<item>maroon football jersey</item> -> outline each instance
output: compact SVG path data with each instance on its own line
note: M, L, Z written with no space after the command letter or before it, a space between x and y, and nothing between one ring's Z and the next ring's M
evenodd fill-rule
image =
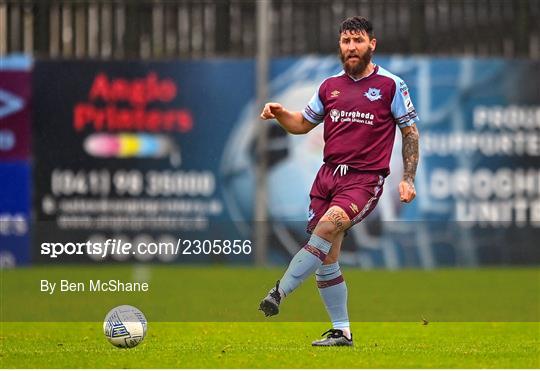
M402 79L379 66L375 66L373 73L363 78L356 80L343 72L324 80L302 113L307 120L317 125L324 121L324 162L334 165L347 165L352 168L362 171L379 171L385 176L389 174L389 165L395 136L396 124L400 127L410 126L418 122L418 117L411 100L407 85Z

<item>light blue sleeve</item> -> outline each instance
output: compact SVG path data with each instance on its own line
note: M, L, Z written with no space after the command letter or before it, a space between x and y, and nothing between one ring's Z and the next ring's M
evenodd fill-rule
M396 90L392 102L391 106L391 110L397 125L402 128L418 123L419 119L414 106L411 99L409 90L405 82L399 78L395 80L396 84Z
M308 121L314 124L319 124L324 120L325 114L324 105L320 99L319 94L320 86L310 100L307 106L301 112L304 118Z

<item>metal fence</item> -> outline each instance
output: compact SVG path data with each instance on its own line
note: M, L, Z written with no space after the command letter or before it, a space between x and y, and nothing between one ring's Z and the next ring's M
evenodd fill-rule
M15 52L23 52L43 57L94 58L108 59L113 58L181 58L254 56L256 52L256 2L241 0L108 0L0 0L0 55ZM540 0L415 0L409 1L387 0L329 0L313 1L291 0L259 0L271 2L270 18L272 40L271 50L274 57L309 53L326 54L337 52L337 27L345 17L359 14L370 18L375 26L379 53L410 53L440 55L460 55L522 57L540 59Z

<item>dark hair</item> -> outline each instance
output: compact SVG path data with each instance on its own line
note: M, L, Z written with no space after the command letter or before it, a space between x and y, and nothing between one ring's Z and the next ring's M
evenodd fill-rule
M373 26L371 22L365 18L358 16L353 16L355 17L350 17L344 20L341 24L339 30L339 34L340 34L346 31L359 32L366 32L370 39L374 38Z

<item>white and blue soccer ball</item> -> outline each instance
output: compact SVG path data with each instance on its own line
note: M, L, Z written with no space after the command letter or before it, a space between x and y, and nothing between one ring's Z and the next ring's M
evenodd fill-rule
M129 305L123 305L113 308L106 316L103 325L104 334L110 343L117 347L124 348L132 348L138 345L145 338L147 330L147 321L143 313L138 309Z

